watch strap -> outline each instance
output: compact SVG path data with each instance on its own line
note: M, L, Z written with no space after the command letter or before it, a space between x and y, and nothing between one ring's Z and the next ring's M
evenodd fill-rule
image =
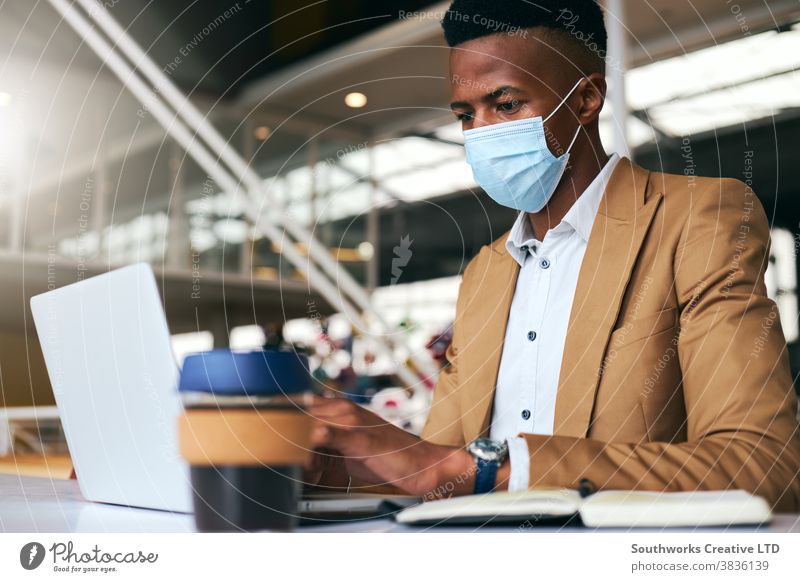
M495 486L498 467L497 462L476 458L476 477L475 481L474 494L480 494L487 493L493 490Z

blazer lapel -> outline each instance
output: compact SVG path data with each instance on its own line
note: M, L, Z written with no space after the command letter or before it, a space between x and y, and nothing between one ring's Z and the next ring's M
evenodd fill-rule
M520 269L505 247L510 230L491 245L492 251L489 255L489 263L482 272L475 275L479 280L469 306L477 319L470 322L471 337L467 340L474 345L472 350L476 355L470 357L470 363L460 365L469 370L469 376L462 385L462 428L466 443L476 438L488 436L492 406L509 314Z
M662 196L660 192L645 200L650 173L622 158L612 174L594 223L582 264L572 308L559 378L553 434L577 437L587 436L603 359L635 263Z

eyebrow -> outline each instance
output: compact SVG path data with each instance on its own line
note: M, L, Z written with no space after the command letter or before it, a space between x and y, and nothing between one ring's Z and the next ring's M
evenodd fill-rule
M486 102L492 101L505 94L517 94L522 93L522 90L516 87L509 85L503 85L485 94L480 100ZM450 104L451 110L460 109L465 109L470 107L469 103L465 101L455 101Z

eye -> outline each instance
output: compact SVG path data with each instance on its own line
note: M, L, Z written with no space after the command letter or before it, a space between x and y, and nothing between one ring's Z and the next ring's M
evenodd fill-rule
M510 113L516 110L519 106L520 102L516 100L498 103L497 106L498 111L505 113Z
M457 120L462 122L473 121L474 119L474 114L470 113L457 113L456 116Z

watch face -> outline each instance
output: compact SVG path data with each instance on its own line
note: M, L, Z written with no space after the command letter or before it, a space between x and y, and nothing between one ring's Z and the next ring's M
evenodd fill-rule
M469 446L469 452L479 458L488 461L498 461L502 462L506 457L508 448L506 442L499 442L484 438L473 441Z

